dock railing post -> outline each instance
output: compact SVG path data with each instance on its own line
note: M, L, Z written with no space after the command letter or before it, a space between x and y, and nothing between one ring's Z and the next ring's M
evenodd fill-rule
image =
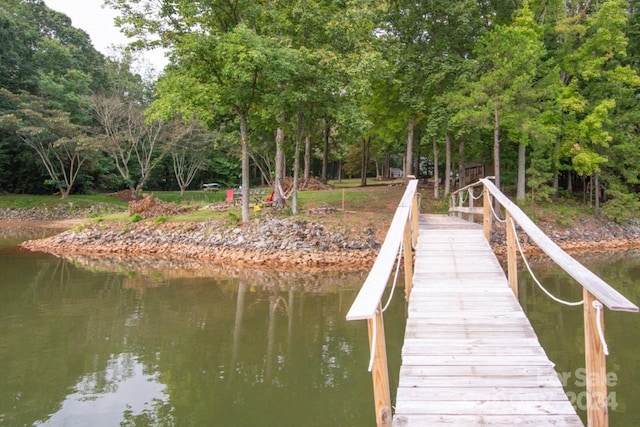
M419 233L419 227L420 195L416 190L412 204L411 216L412 232L412 247L417 244L418 237Z
M490 203L492 203L490 192L486 186L483 186L483 222L484 234L487 241L490 241L491 235L491 225L492 219L491 214Z
M376 345L371 350L375 352L371 369L374 393L374 400L376 419L376 425L379 427L391 427L392 419L392 413L386 349L384 326L382 311L382 307L380 306L374 318L367 320L370 346Z
M473 214L474 208L474 203L473 188L472 188L468 190L469 204L470 211L469 216L469 222L473 223L474 221L474 212Z
M405 227L403 246L404 269L405 287L405 299L408 303L411 294L413 281L413 263L412 240L412 234L411 229L409 221Z
M509 284L516 298L518 298L518 285L517 262L517 258L516 237L514 229L516 227L512 217L508 211L506 211L506 222L505 222L507 242L507 271Z
M600 334L604 335L604 310L595 308L599 303L602 308L601 303L585 288L583 292L584 298L585 361L586 370L587 416L588 427L608 427L608 407L607 384L606 359L604 344L601 339Z

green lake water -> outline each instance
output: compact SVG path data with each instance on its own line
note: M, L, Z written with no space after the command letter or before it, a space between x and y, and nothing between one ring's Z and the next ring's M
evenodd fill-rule
M197 267L188 263L155 263L131 260L78 258L67 260L15 248L26 232L3 233L0 244L0 426L374 426L371 379L367 369L369 354L365 322L346 322L345 315L367 273L330 272L298 274L284 272ZM550 358L566 379L567 389L580 409L582 394L580 368L584 366L582 308L560 307L541 294L523 272L520 283L521 300ZM611 426L640 426L640 402L636 389L640 388L640 314L605 312L606 335L610 350L608 369L617 375L616 385L609 388L616 405L611 411ZM610 257L584 257L583 262L637 304L640 300L640 253L629 252ZM401 291L384 316L393 395L395 392L406 310ZM534 267L546 285L564 299L581 298L578 286L546 262Z
M554 364L569 397L586 424L585 362L584 345L583 306L569 307L554 302L539 289L527 271L519 274L519 297L544 349ZM605 308L604 321L605 337L610 354L607 358L609 421L611 426L630 427L640 426L640 313L613 312ZM589 254L575 255L576 259L612 286L635 304L640 306L640 250L632 250L603 254ZM551 262L536 262L531 264L535 275L548 291L566 301L581 301L583 288Z

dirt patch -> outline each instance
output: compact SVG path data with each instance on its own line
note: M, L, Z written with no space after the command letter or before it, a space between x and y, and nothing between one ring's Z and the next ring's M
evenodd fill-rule
M189 212L194 209L192 208L183 207L173 203L163 201L149 195L145 195L142 199L136 200L131 200L129 203L129 215L139 214L141 218L147 219L152 218L173 216Z

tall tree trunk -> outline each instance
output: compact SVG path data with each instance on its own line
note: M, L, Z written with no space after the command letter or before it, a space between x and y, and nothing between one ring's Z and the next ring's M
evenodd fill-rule
M465 140L463 135L460 139L458 148L459 166L458 165L459 187L461 188L467 185L466 180L465 157Z
M300 148L304 130L303 123L303 117L302 112L299 111L297 115L297 128L295 145L294 156L293 177L292 200L292 214L297 216L298 212L298 187L300 163Z
M327 177L329 157L329 150L330 128L329 123L327 119L325 119L324 139L323 150L322 170L321 181L326 184L328 179Z
M405 167L404 176L406 179L409 175L413 175L412 167L413 165L413 150L414 134L415 122L415 118L413 115L409 117L407 127L407 141L406 148Z
M309 180L310 176L311 160L311 136L308 134L305 139L304 165L303 178L305 182Z
M556 139L554 146L553 163L553 167L554 179L553 179L554 197L557 199L559 196L559 157L561 138L558 136Z
M421 152L420 154L421 143L420 145L421 138L420 127L417 127L414 133L415 136L416 134L415 140L418 142L415 144L416 150L415 163L413 169L411 170L415 173L411 174L419 178L420 172L420 160Z
M242 184L242 205L241 209L243 222L249 222L249 201L250 189L249 187L250 183L249 170L250 166L249 161L249 145L248 136L247 119L245 113L238 112L240 122L242 159L241 163L242 172L241 170L242 178L241 180Z
M493 150L494 164L495 186L500 189L500 146L499 121L499 112L497 102L494 106L494 141Z
M450 137L447 131L445 134L445 175L444 192L444 196L447 196L451 191L451 144Z
M595 194L594 214L596 218L600 217L600 192L599 175L598 171L593 174L594 179L593 182L593 190Z
M362 138L362 146L361 169L361 186L367 186L367 172L368 160L369 140L366 138Z
M282 115L278 120L278 127L276 130L276 136L275 140L276 146L275 165L274 196L272 206L277 209L282 209L285 204L284 194L282 193L284 176L284 152L282 147L284 139L284 132L282 125L284 122L284 118Z
M433 138L433 147L434 161L433 165L434 181L434 199L439 199L439 180L438 153L437 140L435 136Z
M525 200L526 180L526 173L525 175L526 167L526 147L522 142L518 146L518 160L517 183L517 193L516 200Z

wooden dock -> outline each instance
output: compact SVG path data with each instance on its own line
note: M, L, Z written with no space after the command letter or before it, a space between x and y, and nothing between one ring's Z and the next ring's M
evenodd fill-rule
M553 366L540 344L531 325L510 288L506 276L483 234L482 227L450 216L421 215L410 302L393 424L397 426L473 426L482 425L583 426L582 422L565 394Z

